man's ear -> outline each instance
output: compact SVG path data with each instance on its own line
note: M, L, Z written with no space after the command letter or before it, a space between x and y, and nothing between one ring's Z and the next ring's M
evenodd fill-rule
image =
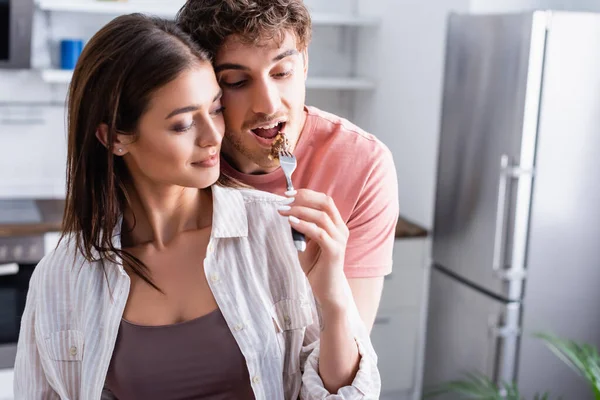
M308 48L306 48L301 52L303 61L303 67L305 80L307 79L308 69L308 63L309 59L308 54Z
M96 131L96 137L104 147L108 148L108 129L109 129L107 124L104 123L99 125ZM116 135L116 136L112 152L114 155L121 156L126 154L128 150L126 145L121 141L121 135Z

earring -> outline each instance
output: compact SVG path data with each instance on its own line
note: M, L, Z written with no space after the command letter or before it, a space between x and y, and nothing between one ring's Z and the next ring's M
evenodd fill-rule
M119 148L118 151L120 153L122 153L123 149L121 148Z

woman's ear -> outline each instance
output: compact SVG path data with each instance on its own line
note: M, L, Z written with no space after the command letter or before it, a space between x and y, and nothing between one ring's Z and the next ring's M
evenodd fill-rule
M108 129L109 129L107 124L104 123L99 125L96 131L96 137L104 147L108 148ZM127 152L127 147L120 139L121 134L116 136L112 152L114 155L121 156L125 155Z

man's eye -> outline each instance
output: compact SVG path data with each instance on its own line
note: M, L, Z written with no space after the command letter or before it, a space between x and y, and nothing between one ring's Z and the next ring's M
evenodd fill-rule
M289 76L292 75L292 70L288 71L287 71L275 74L274 76L278 78L284 78Z
M230 82L221 81L221 84L229 88L237 88L242 87L245 83L247 81L243 80L241 80L239 81L233 82L229 83Z

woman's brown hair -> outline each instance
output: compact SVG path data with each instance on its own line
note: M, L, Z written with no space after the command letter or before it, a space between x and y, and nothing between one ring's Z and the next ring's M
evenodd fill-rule
M112 154L117 133L135 135L138 123L148 106L151 96L155 91L176 78L184 71L205 62L209 63L209 55L197 45L171 21L137 14L116 17L93 36L83 50L74 71L68 94L68 136L67 191L61 240L70 234L75 239L77 248L88 261L107 261L118 262L119 257L129 269L155 288L145 264L124 250L116 248L113 243L113 233L128 203L128 197L125 186L129 174L123 159ZM108 126L107 144L103 145L96 136L96 131L102 123ZM224 186L236 186L236 182L222 176L218 183Z

